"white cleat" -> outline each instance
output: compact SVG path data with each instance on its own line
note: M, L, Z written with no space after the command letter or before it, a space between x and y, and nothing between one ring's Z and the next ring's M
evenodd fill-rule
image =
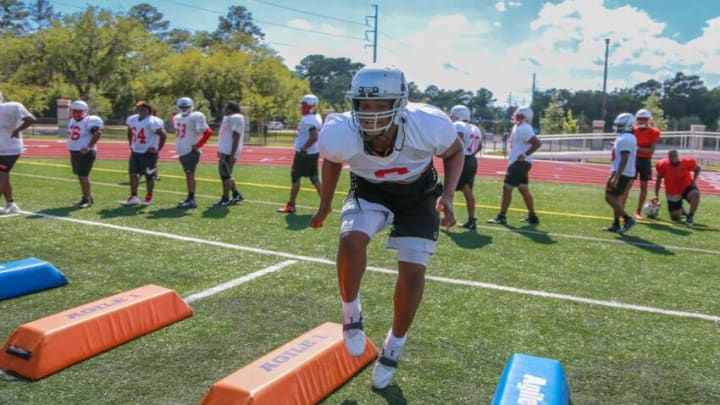
M396 348L388 352L384 346L375 364L372 375L372 385L374 389L380 390L386 388L392 381L397 370L398 362L401 348Z
M123 201L120 202L121 205L127 206L131 206L138 205L140 202L139 198L136 196L130 196L127 200Z
M11 203L7 203L6 207L2 209L0 209L0 213L5 214L11 214L19 212L20 208L16 203L12 202Z
M350 320L351 322L343 325L343 337L346 348L352 357L357 357L362 356L365 351L366 343L366 336L363 327L361 315L358 321L354 322L352 318Z

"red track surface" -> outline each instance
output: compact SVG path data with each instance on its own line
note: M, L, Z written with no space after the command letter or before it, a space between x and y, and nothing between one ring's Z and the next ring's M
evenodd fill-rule
M531 173L531 181L572 184L595 185L599 187L604 187L609 171L608 165L557 162L545 161L534 161ZM239 163L253 165L288 166L292 163L294 151L290 148L245 146ZM26 150L22 156L37 158L61 158L69 156L65 140L35 140L25 139ZM479 159L478 170L478 177L500 179L504 178L507 161L501 158L489 157L484 157ZM107 159L124 160L128 158L129 150L126 142L101 142L99 146L98 159ZM720 184L712 184L701 176L697 185L702 193L720 195ZM207 144L203 149L202 162L213 163L217 162L216 151L216 145ZM170 145L161 152L160 160L165 161L177 161L174 146ZM435 165L442 174L442 164L436 162Z

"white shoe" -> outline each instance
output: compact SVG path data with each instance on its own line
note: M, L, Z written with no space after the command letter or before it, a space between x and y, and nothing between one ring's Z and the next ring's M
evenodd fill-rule
M397 370L398 362L402 347L392 349L388 351L384 345L379 357L375 364L372 375L372 385L374 389L384 389L391 383Z
M359 321L353 322L352 318L350 319L350 323L343 325L343 337L346 348L351 355L352 356L357 357L362 356L365 351L366 341L366 337L362 323L362 316L360 315Z
M19 212L20 208L19 207L16 203L12 202L7 204L5 208L0 211L1 213L6 214L11 214Z
M139 198L136 196L129 196L127 200L123 201L122 201L119 203L125 206L131 206L139 204L140 202Z

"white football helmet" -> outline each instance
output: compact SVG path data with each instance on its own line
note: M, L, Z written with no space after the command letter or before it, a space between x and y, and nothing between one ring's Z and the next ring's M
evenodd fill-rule
M318 97L312 94L307 94L302 97L301 102L301 111L303 115L312 114L316 112L318 107L319 101Z
M455 118L457 120L468 122L470 121L470 111L468 107L464 105L456 105L451 108L450 112L450 116Z
M522 107L520 107L516 109L513 115L513 119L514 118L519 115L525 118L529 124L531 124L533 119L533 111L530 107L526 106Z
M73 119L77 121L82 120L87 114L89 110L88 104L84 101L80 100L76 100L71 103L70 107L70 111Z
M632 132L635 124L635 117L630 113L621 113L614 119L613 126L616 132L620 133L621 132Z
M191 98L187 97L183 97L179 99L178 98L176 105L177 111L179 114L180 112L182 116L186 116L188 115L192 112L193 106L193 101Z
M399 124L401 120L401 111L408 103L408 89L406 80L403 72L395 67L384 67L370 66L359 70L353 77L347 96L351 102L351 112L354 123L362 133L366 131L385 131L394 124ZM377 112L363 112L359 111L360 102L364 100L392 100L393 104L389 110ZM378 121L390 118L387 124L379 126Z
M639 119L643 119L643 118L648 120L652 119L652 114L649 110L645 109L639 109L635 115L636 122ZM647 126L647 122L643 122L642 124L638 123L638 127L642 128L646 128Z

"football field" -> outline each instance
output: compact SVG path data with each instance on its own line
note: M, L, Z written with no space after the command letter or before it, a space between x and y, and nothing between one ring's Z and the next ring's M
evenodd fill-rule
M488 404L507 359L515 352L559 359L566 370L573 404L720 404L720 223L720 197L704 194L692 228L670 222L664 206L658 220L642 220L625 237L599 230L612 222L602 187L538 182L531 184L541 222L536 228L519 222L525 215L522 200L516 191L506 227L484 223L498 212L501 182L478 177L475 188L479 226L475 233L458 227L441 230L437 248L428 268L424 299L409 335L393 385L383 391L371 391L369 366L324 400L324 404ZM22 158L13 170L12 179L20 214L0 217L0 263L32 257L49 261L69 278L69 285L0 302L0 338L3 342L21 324L150 283L175 290L190 303L195 315L34 382L11 374L0 375L0 404L198 404L214 382L325 321L343 322L334 262L342 197L348 186L348 174L343 175L333 212L321 230L307 227L319 199L306 179L299 197L297 214L287 215L274 212L289 198L289 167L239 165L234 174L245 200L235 207L212 207L222 191L215 164L201 164L198 170L197 210L176 209L177 202L185 198L185 180L178 162L162 162L153 206L125 208L118 203L128 196L126 161L98 160L92 174L94 206L80 211L72 206L81 196L67 159ZM396 262L395 252L385 248L388 230L371 243L361 294L367 335L379 347L390 325ZM467 219L462 194L456 193L455 210L459 223ZM219 291L213 289L235 279L233 287ZM637 191L633 192L627 206L634 207Z

